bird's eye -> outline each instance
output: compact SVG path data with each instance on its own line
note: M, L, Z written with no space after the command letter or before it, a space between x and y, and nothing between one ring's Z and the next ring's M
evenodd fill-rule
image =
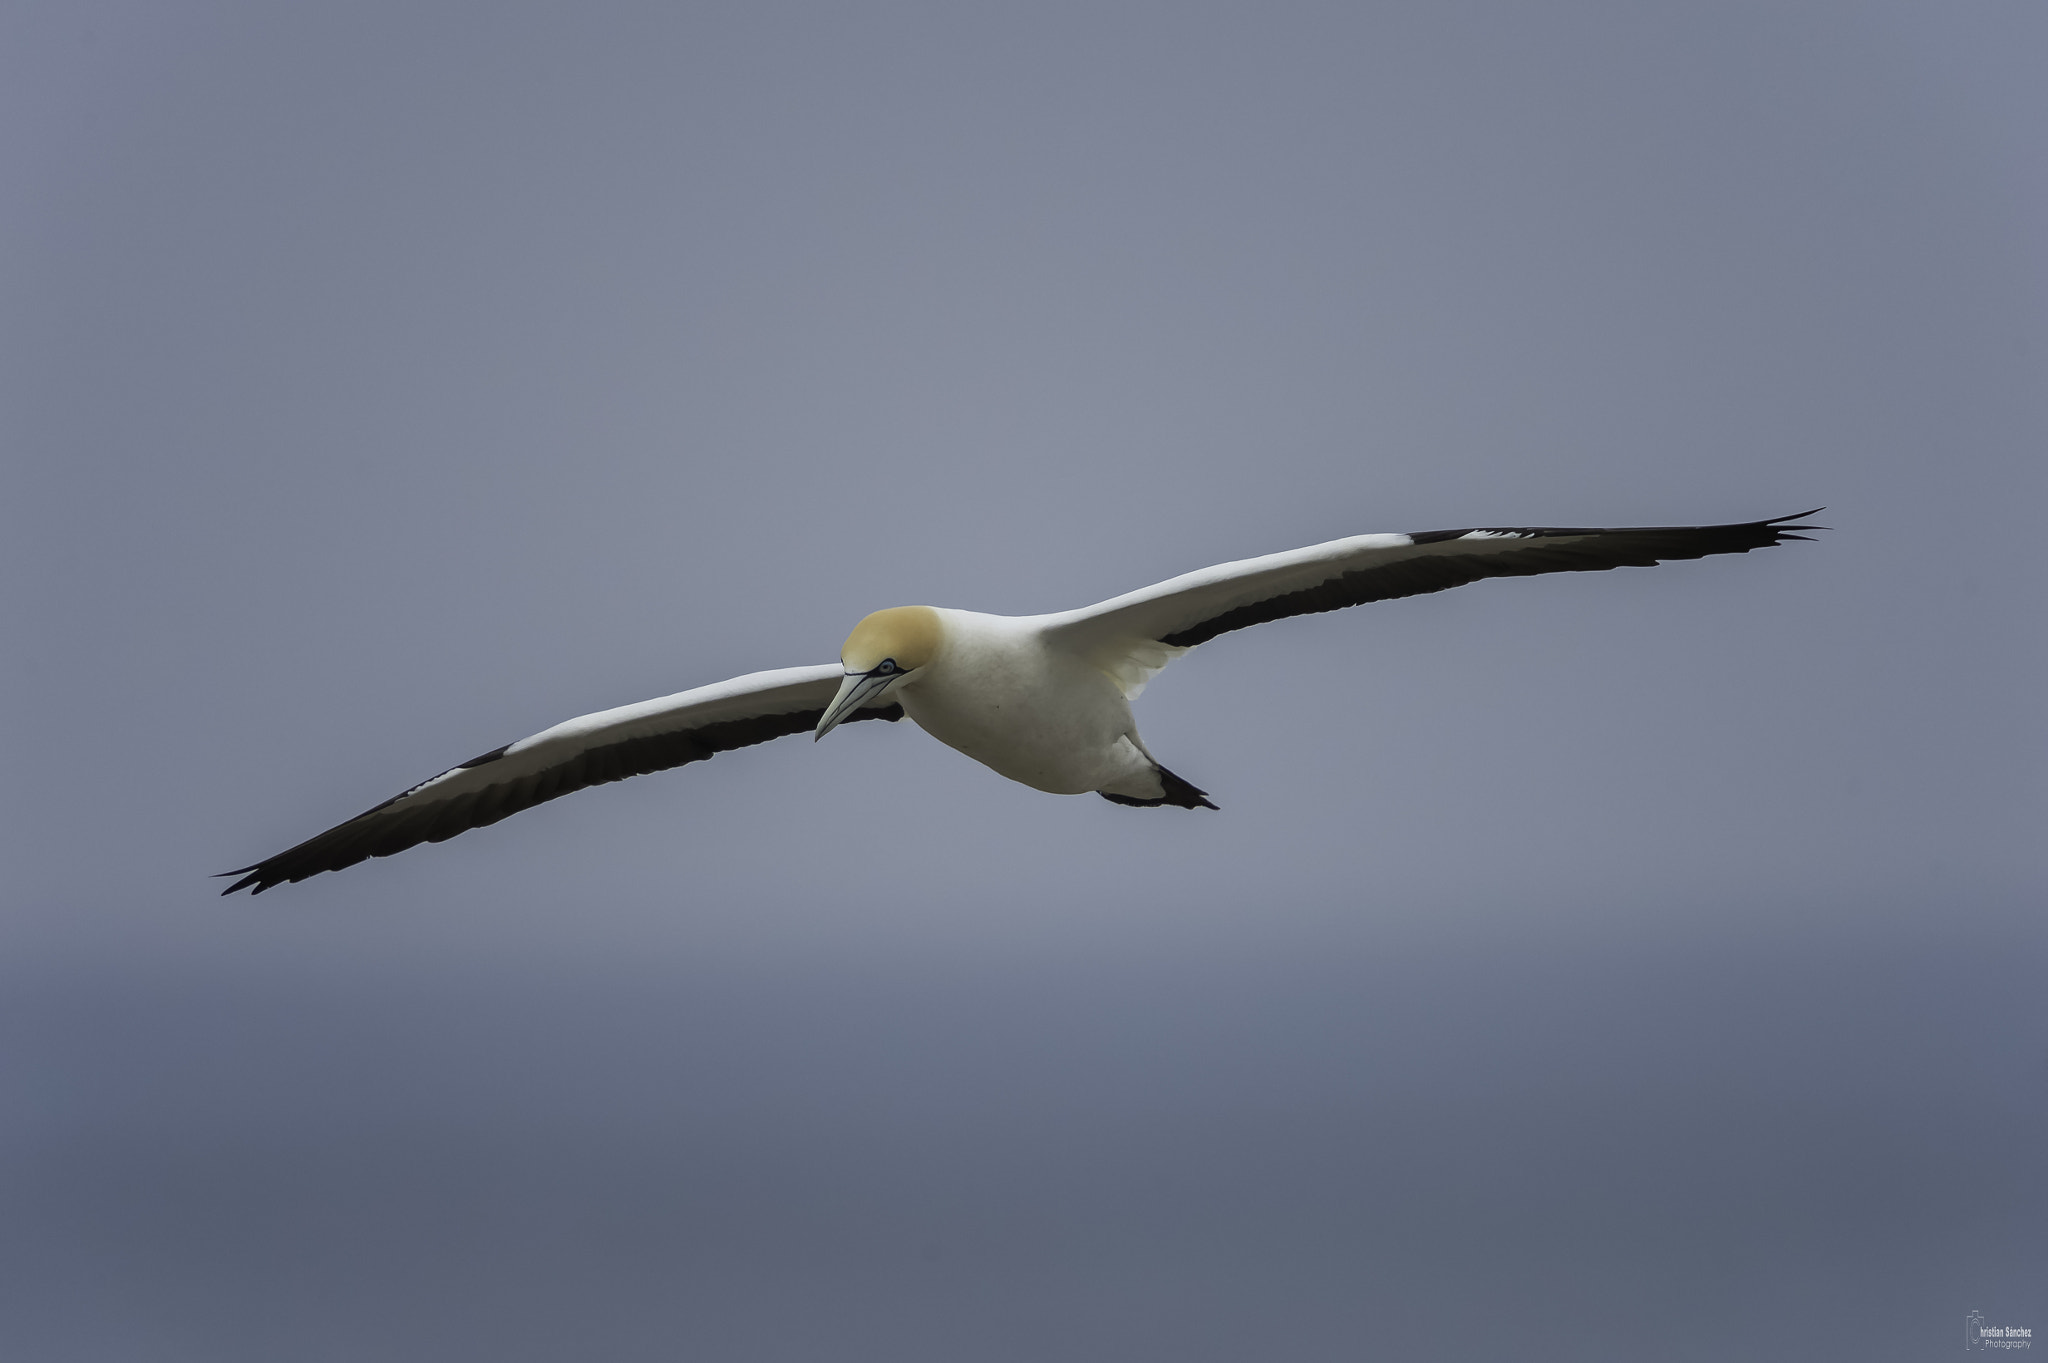
M897 663L892 659L886 659L876 668L876 672L886 675L895 673L897 670Z

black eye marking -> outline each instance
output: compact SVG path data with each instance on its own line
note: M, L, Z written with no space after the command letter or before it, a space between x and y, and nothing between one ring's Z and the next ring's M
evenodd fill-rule
M883 660L874 670L878 675L890 675L898 672L898 663L892 658Z

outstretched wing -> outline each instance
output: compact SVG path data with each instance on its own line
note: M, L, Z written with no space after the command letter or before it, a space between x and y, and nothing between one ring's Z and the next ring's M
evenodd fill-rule
M1764 521L1719 526L1634 528L1490 528L1356 536L1288 552L1209 567L1082 609L1045 619L1046 631L1114 667L1126 654L1137 685L1179 652L1239 628L1282 618L1443 590L1485 578L1656 565L1662 561L1740 552L1809 537L1796 532L1822 528L1793 523L1814 511Z
M838 689L844 670L835 664L755 673L658 699L578 717L463 763L335 827L264 861L223 874L240 877L223 894L249 889L252 893L411 848L422 842L440 842L557 797L591 786L681 765L815 727ZM867 709L849 719L899 719L902 709L892 703Z

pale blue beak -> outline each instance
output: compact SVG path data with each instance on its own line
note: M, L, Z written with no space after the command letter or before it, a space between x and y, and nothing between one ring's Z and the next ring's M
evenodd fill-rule
M814 741L821 738L853 713L879 696L906 674L898 670L884 674L875 672L847 674L837 694L822 716L814 732Z

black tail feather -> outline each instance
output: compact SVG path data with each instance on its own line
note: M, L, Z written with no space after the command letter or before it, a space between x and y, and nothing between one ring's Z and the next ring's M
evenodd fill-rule
M1209 800L1207 794L1163 767L1154 767L1163 787L1163 794L1159 797L1147 799L1103 791L1099 792L1105 799L1120 805L1151 808L1166 806L1190 809L1203 808L1214 810L1219 808Z

